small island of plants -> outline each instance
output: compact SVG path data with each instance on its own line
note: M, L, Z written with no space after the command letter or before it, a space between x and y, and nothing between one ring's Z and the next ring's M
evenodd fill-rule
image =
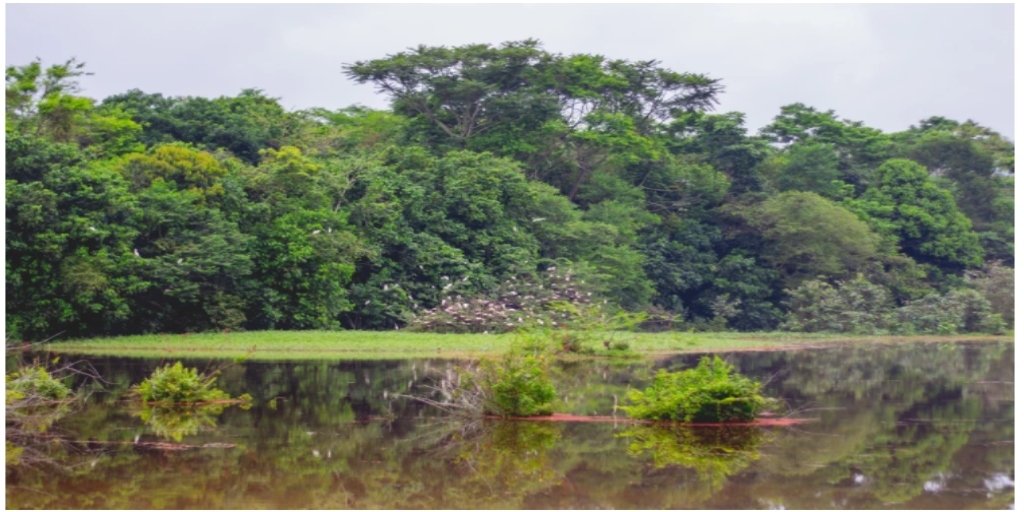
M716 355L714 358L703 357L696 368L680 372L668 372L662 369L656 374L653 384L644 391L632 390L628 396L633 405L621 407L631 418L660 421L673 421L689 423L749 423L757 419L758 415L772 405L772 401L760 395L761 384L734 372L734 368Z
M219 370L207 375L202 375L194 368L185 368L180 361L172 365L166 365L155 370L149 378L131 388L130 395L137 398L146 403L187 403L191 404L208 403L247 402L252 400L250 395L244 394L234 399L227 393L215 387Z

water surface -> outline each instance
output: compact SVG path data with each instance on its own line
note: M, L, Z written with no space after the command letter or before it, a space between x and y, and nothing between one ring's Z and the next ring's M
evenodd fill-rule
M785 352L745 352L723 356L744 374L767 383L765 394L785 400L789 413L810 421L793 428L666 428L615 423L542 423L456 420L400 395L429 393L422 386L460 362L442 360L245 363L225 370L220 386L233 395L248 393L254 397L252 408L226 407L186 410L145 409L117 400L125 388L144 379L161 361L124 358L89 358L110 385L46 429L45 435L94 443L46 443L35 447L50 460L37 464L8 463L6 495L8 508L732 508L921 508L925 509L1004 508L1013 506L1013 344L1000 342L859 346ZM553 367L561 399L560 412L611 416L629 388L643 388L657 368L679 370L694 366L700 356L690 355L651 360L559 362ZM203 369L210 361L186 361Z

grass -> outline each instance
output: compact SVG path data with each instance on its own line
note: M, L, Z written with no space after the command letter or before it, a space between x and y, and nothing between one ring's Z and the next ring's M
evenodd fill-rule
M250 359L256 360L425 358L430 357L459 358L497 355L507 350L514 339L514 334L493 335L477 334L440 334L393 331L257 331L253 332L129 336L54 342L44 345L49 350L62 353L157 358L177 357L222 358L236 357L255 347ZM845 343L892 343L922 341L996 340L1012 341L1012 333L1002 336L961 335L951 336L860 336L794 333L700 333L670 332L666 333L618 333L622 338L629 339L633 351L647 355L695 352L708 352L810 348Z

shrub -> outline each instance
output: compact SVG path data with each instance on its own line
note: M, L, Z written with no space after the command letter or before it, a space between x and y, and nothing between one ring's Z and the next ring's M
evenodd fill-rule
M560 329L538 328L526 328L519 330L512 346L512 351L518 353L538 354L612 355L600 351L601 346L609 352L618 352L614 355L628 355L630 346L628 340L616 339L616 332L633 330L648 318L646 313L632 313L621 311L613 313L597 305L586 306L559 302L549 306L553 310L566 313L568 323Z
M894 331L903 334L952 334L981 332L999 335L1003 330L1003 322L999 314L992 314L988 300L978 291L969 289L955 289L944 295L933 294L912 302L896 311Z
M797 289L787 291L788 295L787 304L790 310L782 328L789 331L870 334L885 333L891 321L891 314L894 307L892 296L886 288L869 282L860 275L855 279L843 282L835 287L820 280L805 281Z
M475 372L463 371L460 389L466 394L475 396L479 409L483 414L510 417L549 415L553 413L553 404L556 397L556 391L548 375L546 363L542 357L507 355L498 360L483 360Z
M131 388L131 393L139 398L144 402L162 402L191 403L230 400L230 395L215 387L218 371L208 376L201 376L195 368L184 368L180 361L172 365L166 365L154 371L150 378Z
M967 271L966 276L968 284L971 288L979 291L989 302L994 313L1000 314L1007 327L1012 329L1014 325L1014 268L1006 267L997 262L986 264L981 271Z
M16 401L29 399L42 400L64 400L72 394L71 390L59 380L55 379L43 366L30 366L6 375L6 403L10 404Z
M668 372L661 370L656 374L653 384L643 392L631 390L627 397L633 404L622 408L631 418L688 422L751 422L770 402L759 394L760 384L733 372L733 368L720 358L703 357L697 367L683 372Z

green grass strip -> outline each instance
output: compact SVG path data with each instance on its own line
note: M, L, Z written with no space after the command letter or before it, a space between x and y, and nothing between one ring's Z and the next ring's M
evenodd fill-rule
M426 358L431 357L456 358L495 355L508 349L516 335L462 334L445 334L375 331L257 331L251 332L127 336L53 342L40 347L61 353L154 358L187 357L214 358L229 358L239 356L255 346L252 360L358 359ZM649 355L751 350L783 350L816 347L845 343L894 343L932 341L1012 341L1012 335L998 336L965 335L947 336L862 336L792 333L702 333L669 332L665 333L614 333L615 337L629 339L634 351Z

